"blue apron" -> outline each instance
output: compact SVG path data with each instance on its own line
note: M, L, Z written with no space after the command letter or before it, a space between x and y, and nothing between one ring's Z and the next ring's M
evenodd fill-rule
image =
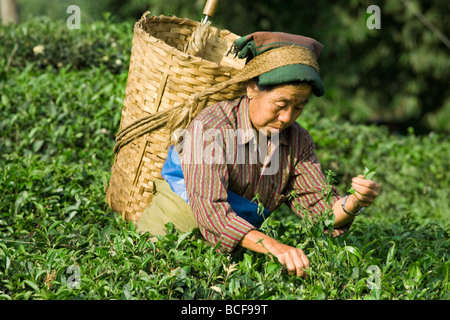
M234 212L239 216L247 221L255 227L259 228L267 217L272 213L265 208L262 212L258 212L258 204L247 199L235 193L228 190L227 193L228 198L227 200ZM169 149L167 158L163 166L161 173L162 177L168 182L174 192L189 203L185 182L178 154L172 145Z

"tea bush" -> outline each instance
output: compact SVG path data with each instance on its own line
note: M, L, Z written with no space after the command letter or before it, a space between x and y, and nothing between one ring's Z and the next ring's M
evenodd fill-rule
M127 77L125 49L129 40L129 31L111 23L100 32L88 32L78 39L66 40L65 30L57 40L70 47L79 41L88 53L80 62L56 49L61 43L43 43L36 33L46 30L44 25L30 23L16 29L1 29L1 35L12 44L16 40L22 49L0 63L3 76L0 81L0 248L0 299L7 299L265 299L386 299L390 300L431 299L449 299L449 200L449 136L434 134L418 136L411 130L407 136L392 135L384 127L356 125L334 118L324 118L314 111L314 100L299 122L310 131L316 143L318 156L328 177L345 193L352 177L363 172L364 167L377 167L375 178L381 185L381 192L375 204L356 219L350 232L339 238L328 238L322 230L331 223L327 214L317 221L300 220L282 206L263 225L263 230L281 242L304 249L311 262L308 279L289 276L272 257L243 250L230 254L220 254L191 233L181 234L168 225L169 235L153 243L147 235L138 234L132 224L125 223L104 202L104 188L109 179L115 135L118 130ZM118 69L101 62L104 54L102 47L110 49L108 55L123 60L124 66ZM41 44L49 48L38 58L32 54L32 47ZM67 57L68 64L55 68L61 57ZM110 40L119 44L111 49Z
M377 200L380 210L372 210L381 214L392 212L393 217L397 218L403 214L412 212L419 217L429 221L442 220L448 224L450 213L446 191L450 185L449 169L450 163L443 155L450 154L450 147L448 135L437 134L432 132L427 135L416 136L412 127L408 135L404 136L391 135L385 127L358 125L342 122L337 119L319 118L318 113L311 112L307 118L298 121L306 126L315 139L318 156L324 167L332 170L336 173L342 192L346 191L351 182L351 178L363 172L364 166L378 169L374 179L382 183L381 193Z
M78 29L71 30L66 27L65 21L54 21L47 17L40 17L27 19L17 26L8 26L0 25L0 36L2 43L0 54L2 66L0 76L6 77L10 69L14 67L21 69L32 63L34 70L45 70L48 66L56 70L63 68L74 70L78 70L103 67L114 73L120 73L128 70L133 30L133 24L127 23L113 23L113 18L108 14L104 14L104 20L95 22Z

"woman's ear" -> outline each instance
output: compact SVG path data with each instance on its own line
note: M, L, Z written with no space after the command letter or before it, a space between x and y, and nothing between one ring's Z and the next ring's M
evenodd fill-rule
M257 91L257 86L254 80L252 79L253 80L249 80L248 84L247 82L247 87L246 89L247 93L247 97L250 99L252 99L254 96L256 89Z

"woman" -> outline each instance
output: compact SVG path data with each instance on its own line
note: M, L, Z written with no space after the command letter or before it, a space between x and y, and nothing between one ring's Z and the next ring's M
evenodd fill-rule
M323 46L312 38L282 33L257 32L237 40L235 46L240 58L247 58L247 65L256 57L269 57L268 53L283 52L280 48L295 48L296 63L288 62L284 64L275 59L269 60L282 65L265 72L258 73L253 65L248 74L254 72L259 75L248 81L245 95L235 100L220 102L201 111L188 128L179 156L184 198L190 209L184 216L191 216L205 239L223 252L230 252L239 246L261 253L271 253L285 266L290 274L305 276L305 270L309 265L309 260L301 249L282 244L257 229L266 217L284 203L301 218L305 211L313 215L321 215L331 204L324 199L323 191L327 186L320 164L315 154L313 138L296 121L303 111L311 95L323 96L324 87L319 75L317 61ZM363 208L371 205L377 196L378 184L359 175L353 179L352 186L357 192L346 197L341 197L333 186L331 205L336 218L332 236L338 236L348 231L354 218ZM264 208L264 212L260 212L254 202L255 196ZM142 216L141 221L152 221L147 210ZM283 60L284 54L277 58Z

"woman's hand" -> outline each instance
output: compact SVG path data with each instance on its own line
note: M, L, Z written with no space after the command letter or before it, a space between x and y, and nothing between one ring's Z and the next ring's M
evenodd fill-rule
M367 207L371 205L374 201L378 194L379 186L375 181L365 179L363 175L356 176L352 180L352 187L356 192L348 199L352 198L351 205L354 207L353 210L348 211L355 211L359 210L359 208L363 207Z
M371 205L374 201L378 194L379 186L375 181L365 179L363 175L356 176L352 180L352 186L355 192L348 197L345 203L345 210L351 213L356 213L363 207L367 207ZM344 198L342 198L335 203L333 207L335 216L335 223L334 227L338 228L348 223L354 219L354 216L346 213L342 210L342 205Z
M305 270L309 267L309 260L305 254L301 249L279 243L271 247L270 251L287 270L289 275L296 275L300 277L306 277L308 276Z
M290 275L294 274L300 277L307 277L307 273L305 271L309 266L309 260L303 251L303 250L297 248L282 244L272 238L257 230L252 230L245 235L240 244L243 247L260 253L271 254L276 257L281 264L285 266Z

